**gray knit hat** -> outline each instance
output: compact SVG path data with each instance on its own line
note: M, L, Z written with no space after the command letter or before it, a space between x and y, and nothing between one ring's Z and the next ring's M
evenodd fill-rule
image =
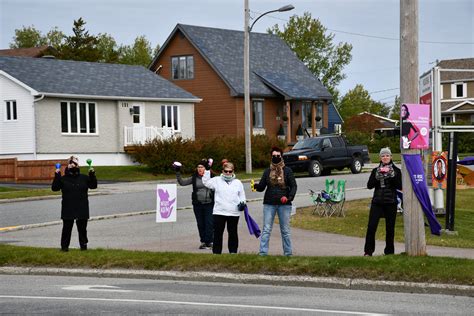
M383 147L380 151L379 156L385 155L389 155L392 156L392 154L390 148L386 147L384 149Z

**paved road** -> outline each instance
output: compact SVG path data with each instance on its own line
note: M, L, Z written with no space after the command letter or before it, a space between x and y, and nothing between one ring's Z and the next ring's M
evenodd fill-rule
M99 314L129 315L140 314L244 315L304 315L308 314L367 315L393 314L442 315L470 315L474 307L474 298L470 297L427 294L419 294L332 289L289 286L256 285L229 283L130 279L50 276L0 275L0 304L4 314L48 314L52 315Z

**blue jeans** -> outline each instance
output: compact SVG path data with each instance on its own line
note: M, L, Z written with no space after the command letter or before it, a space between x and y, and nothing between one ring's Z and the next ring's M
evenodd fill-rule
M267 255L269 248L269 241L275 217L276 213L278 213L283 250L285 256L291 256L292 254L290 223L291 205L273 205L263 204L263 216L264 214L263 223L263 229L260 242L260 248L259 255Z

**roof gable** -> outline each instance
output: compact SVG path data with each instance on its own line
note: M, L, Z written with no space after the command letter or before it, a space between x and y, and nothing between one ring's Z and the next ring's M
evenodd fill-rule
M39 94L54 95L68 95L149 99L177 99L195 102L200 100L188 92L141 66L85 62L40 58L0 57L0 69L38 92Z
M333 98L328 91L321 83L297 57L284 41L275 35L260 33L250 33L250 94L254 96L276 96L276 92L283 95L289 99L303 99L307 100L330 99ZM164 50L169 42L179 31L185 36L230 88L234 95L244 95L243 74L243 52L244 32L240 31L212 28L178 24L168 38L149 67L153 68L160 55Z

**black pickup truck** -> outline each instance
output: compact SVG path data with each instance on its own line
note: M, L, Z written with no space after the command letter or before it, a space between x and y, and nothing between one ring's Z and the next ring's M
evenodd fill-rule
M298 141L290 151L283 154L283 158L286 166L290 168L295 172L299 172L308 171L310 176L330 175L332 169L342 170L346 167L350 168L353 173L360 173L364 164L369 162L368 148L364 145L350 145L343 136L337 135L325 135Z

